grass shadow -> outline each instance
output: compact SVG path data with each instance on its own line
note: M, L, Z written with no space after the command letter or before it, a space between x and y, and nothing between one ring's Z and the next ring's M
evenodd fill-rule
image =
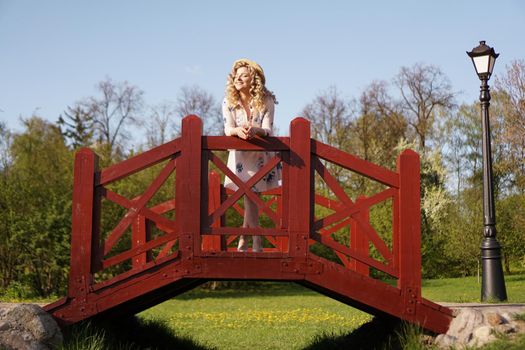
M347 334L341 335L325 335L317 337L312 343L302 350L341 350L345 349L360 350L401 350L408 349L412 350L425 349L433 349L433 347L426 344L422 341L423 331L419 328L394 318L384 318L376 317L371 321L364 324L355 330Z
M60 350L105 350L109 349L122 350L154 350L175 349L210 350L215 348L203 346L190 338L177 336L173 330L169 327L165 321L158 319L143 319L133 316L133 317L114 319L101 321L99 320L92 320L79 323L67 328L63 332L64 338L64 342Z

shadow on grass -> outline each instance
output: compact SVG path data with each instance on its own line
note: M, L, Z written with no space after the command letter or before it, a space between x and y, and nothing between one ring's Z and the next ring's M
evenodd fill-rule
M209 350L214 349L199 344L190 338L177 336L173 330L163 320L143 319L136 317L131 317L127 318L100 321L94 320L83 322L64 329L64 344L61 350L105 350L109 349L120 350L143 350L186 349Z
M364 350L401 350L408 349L412 350L425 349L433 349L422 342L423 331L417 327L393 318L382 318L376 317L371 321L364 324L355 330L347 334L334 336L330 335L326 335L318 337L309 345L302 350L337 350L341 349Z

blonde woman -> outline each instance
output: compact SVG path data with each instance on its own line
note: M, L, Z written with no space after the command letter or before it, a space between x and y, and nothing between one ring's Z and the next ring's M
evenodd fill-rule
M273 131L274 106L277 102L274 94L266 88L264 72L260 65L248 59L241 59L234 62L231 72L228 76L225 97L222 107L224 122L225 136L235 136L245 140L249 140L256 136L262 137L271 136ZM254 152L230 150L227 166L233 172L244 182L248 181L274 155L269 152ZM257 228L259 218L257 205L245 195L244 197L244 216L243 227ZM279 169L274 168L261 179L252 189L255 192L259 193L279 186L280 174ZM262 252L262 236L253 236L252 252ZM248 248L247 237L240 235L237 251L246 252ZM226 176L225 187L236 190L237 186Z

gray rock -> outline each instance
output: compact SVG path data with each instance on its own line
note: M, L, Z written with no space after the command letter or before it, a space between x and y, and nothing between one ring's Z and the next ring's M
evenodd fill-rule
M450 326L448 332L437 336L434 343L439 347L443 349L473 349L484 345L496 339L498 334L505 335L521 334L525 333L525 321L515 319L516 315L525 313L525 304L491 304L465 303L463 304L452 304L446 305L452 308L455 317Z
M495 312L489 312L487 313L486 314L486 319L488 324L492 326L495 326L500 325L506 323L506 319L501 315Z
M516 320L512 322L516 330L516 332L521 333L525 333L525 321L521 320Z
M435 345L436 344L443 348L447 348L451 347L455 345L457 341L457 338L453 336L446 334L440 334L436 337L435 341Z
M481 326L475 329L472 335L472 339L468 342L468 346L480 347L496 339L496 338L493 334L493 327L486 325L485 326Z
M506 324L501 324L494 326L494 331L497 333L502 334L506 334L515 333L516 331L516 329L513 323L504 323Z
M446 335L450 335L456 338L458 343L467 344L472 338L472 334L475 328L482 324L484 319L483 313L478 310L474 309L465 309L460 312L452 322Z
M507 323L511 321L509 320L513 320L515 315L516 315L516 313L506 312L502 312L501 315Z
M30 304L19 304L2 309L0 313L0 328L3 332L0 332L0 348L2 347L11 350L19 349L40 350L54 349L62 344L63 340L62 334L55 320L38 305Z

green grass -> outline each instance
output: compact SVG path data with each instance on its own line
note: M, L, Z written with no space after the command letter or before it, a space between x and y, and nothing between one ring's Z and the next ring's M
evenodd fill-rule
M272 284L234 290L209 291L200 289L190 292L152 308L139 315L146 319L158 317L167 320L169 326L173 328L177 335L187 336L206 346L221 349L302 349L314 341L316 337L323 335L337 336L349 333L372 318L367 314L293 284Z
M422 285L422 294L424 298L439 302L455 302L459 303L466 302L480 302L481 285L476 277L467 277L463 278L451 278L431 280L423 280ZM508 299L507 302L512 303L525 303L525 274L513 275L505 276L505 281Z
M479 350L521 350L525 349L525 334L521 334L523 335L518 336L514 339L510 339L506 337L497 340L492 343L486 345Z

